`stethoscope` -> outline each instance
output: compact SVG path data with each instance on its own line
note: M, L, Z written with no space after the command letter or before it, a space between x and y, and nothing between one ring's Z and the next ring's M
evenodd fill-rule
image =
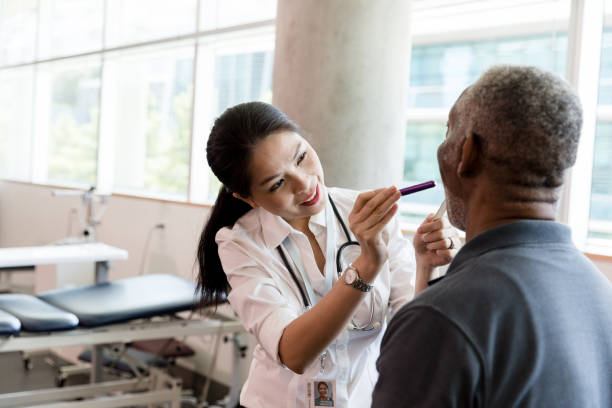
M328 198L336 218L340 224L347 241L338 248L335 259L336 269L339 278L343 271L342 259L342 255L356 248L360 251L360 246L358 242L351 239L349 231L341 217L337 208L330 195L328 193ZM308 295L306 293L280 245L276 247L285 266L289 272L300 293L305 309L309 309L312 305ZM370 319L368 323L364 325L357 325L352 318L349 329L354 330L359 330L368 331L377 328L372 324L374 313L374 290L370 291L371 298ZM329 228L333 228L333 225L327 225L329 235Z

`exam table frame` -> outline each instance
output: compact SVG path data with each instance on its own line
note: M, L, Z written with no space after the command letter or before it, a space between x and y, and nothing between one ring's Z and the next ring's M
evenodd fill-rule
M228 397L228 407L237 406L240 388L239 371L240 358L244 356L244 350L238 337L244 330L240 321L216 315L206 320L194 319L184 320L173 317L169 320L136 321L89 328L79 328L67 331L49 333L24 333L0 338L0 353L15 351L27 351L60 347L87 345L93 346L91 370L92 384L3 394L0 394L0 407L31 406L50 408L60 407L78 407L107 408L138 404L147 404L168 402L172 408L179 408L181 397L181 382L155 367L147 367L149 375L132 379L98 382L102 376L101 346L127 343L139 340L150 340L168 337L169 332L174 337L198 335L233 335L234 344L232 356L232 370L233 374ZM66 401L77 398L88 398L94 396L98 398L79 401ZM116 392L124 392L119 395L108 395Z

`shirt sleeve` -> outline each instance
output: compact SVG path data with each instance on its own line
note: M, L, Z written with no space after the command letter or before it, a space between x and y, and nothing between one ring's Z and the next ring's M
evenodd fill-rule
M268 272L265 266L259 264L243 245L232 240L219 242L218 238L219 248L219 254L223 268L227 276L231 289L228 295L228 300L233 309L237 314L246 330L253 334L259 343L269 355L271 359L282 365L278 352L279 342L285 328L289 323L299 316L299 312L294 305L290 304L279 288L277 282Z
M447 318L431 308L410 306L404 309L393 318L383 338L380 355L377 361L379 377L373 393L372 407L482 407L483 397L482 392L483 374L481 361L472 344L460 329Z
M389 242L388 246L389 252L389 265L391 277L390 285L389 307L390 305L392 316L414 297L415 287L416 264L414 250L411 242L403 236L397 215L392 220L389 227Z

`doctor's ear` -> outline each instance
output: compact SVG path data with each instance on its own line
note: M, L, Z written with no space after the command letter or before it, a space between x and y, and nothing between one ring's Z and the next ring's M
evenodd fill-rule
M457 175L460 177L471 177L477 174L479 166L479 160L481 153L480 136L470 131L463 142L461 149L461 157L457 169Z
M233 197L238 199L246 203L252 207L253 208L257 208L260 206L250 199L246 198L245 198L234 192L232 195Z

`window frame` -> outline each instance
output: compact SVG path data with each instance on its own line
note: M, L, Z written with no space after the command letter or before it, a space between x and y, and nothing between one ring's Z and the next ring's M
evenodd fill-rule
M487 39L502 38L514 35L537 34L568 30L568 48L566 65L568 81L575 86L583 102L585 122L578 161L569 174L568 181L560 203L558 220L571 226L574 233L574 239L580 248L600 254L612 254L612 240L603 243L588 237L590 190L592 175L593 147L596 122L612 122L612 105L597 105L597 93L599 82L591 80L599 77L599 59L601 55L601 38L606 15L610 19L612 10L604 10L604 0L572 0L567 28L565 21L552 21L547 23L497 27L486 30ZM34 60L4 65L0 69L10 69L31 66L34 76L33 89L38 93L36 80L38 68L44 64L92 57L101 59L101 86L98 103L102 108L104 95L105 56L110 53L193 40L195 49L193 72L193 87L188 181L185 201L177 201L207 206L211 204L207 196L209 170L201 164L205 162L204 148L206 141L202 136L213 122L211 117L202 118L199 113L204 103L198 97L199 89L204 81L199 54L202 42L216 36L231 35L261 30L270 34L274 43L275 18L205 30L200 29L201 8L203 0L197 0L197 10L194 16L193 32L186 34L110 47L105 46L106 36L103 29L101 48L81 53L38 59L40 26L36 25ZM38 143L36 112L40 105L34 95L31 119L32 145L28 167L30 184L46 185L41 177L41 166L49 160L45 155L46 144ZM97 187L101 192L112 193L113 183L112 148L104 137L102 130L98 127L98 144ZM417 33L412 36L412 45L435 44L482 39L483 29L421 35ZM422 108L417 109L406 109L405 117L406 123L433 122L446 123L448 108ZM164 199L154 195L137 194L133 197ZM39 19L41 4L39 0L37 6L37 19ZM414 230L416 226L405 224L406 230ZM602 21L602 25L587 23L595 20ZM105 8L103 27L107 25ZM101 116L98 121L100 127L104 120ZM14 179L18 182L25 182L20 179Z
M588 238L590 215L591 184L593 168L593 149L597 122L612 122L612 106L597 105L601 48L601 40L603 34L605 11L610 15L612 10L604 10L604 0L572 0L570 6L569 20L567 27L564 22L551 22L528 27L528 34L525 26L507 26L487 31L487 39L526 35L535 35L555 31L567 31L568 39L568 48L566 58L566 79L577 91L583 105L583 127L577 161L575 165L568 173L559 206L558 221L567 224L571 227L574 241L580 249L599 254L608 255L612 254L612 240ZM424 45L461 42L482 39L482 30L470 30L433 35L414 35L412 45ZM406 123L435 122L446 123L449 109L441 108L407 108L405 116ZM416 230L416 225L406 224L406 230ZM591 23L594 21L602 21L601 25ZM431 205L431 211L435 211L435 206ZM411 204L404 204L407 208Z
M8 177L0 177L7 180L32 183L38 185L58 185L57 181L46 180L48 156L48 137L41 137L41 126L48 125L39 123L37 110L42 106L38 101L41 90L37 82L39 67L65 62L99 59L101 84L97 102L100 109L97 132L98 151L97 156L96 189L103 194L117 194L176 202L183 202L199 204L209 204L207 195L203 197L199 190L209 191L207 187L210 170L201 164L206 162L204 152L205 139L199 136L206 133L204 128L212 123L212 117L202 121L198 113L200 109L200 102L197 97L199 83L203 82L198 63L201 44L217 37L229 42L241 37L252 43L254 32L272 44L272 50L275 40L275 19L267 19L233 25L223 25L217 28L200 30L201 8L205 0L196 0L196 8L193 19L193 28L189 33L144 41L128 43L108 47L105 29L108 23L108 11L106 1L99 0L104 12L102 24L101 44L99 48L78 53L57 55L39 58L41 28L39 23L41 12L50 8L39 0L36 7L35 57L26 61L1 65L0 70L9 70L32 66L33 74L33 105L30 117L31 125L31 139L30 162L27 167L29 176L27 180ZM194 49L190 133L188 165L189 169L185 200L175 199L152 192L128 193L114 189L113 142L112 138L106 136L103 128L104 124L105 60L107 56L119 53L150 49L184 43L192 41ZM61 187L80 189L88 186L62 181Z

